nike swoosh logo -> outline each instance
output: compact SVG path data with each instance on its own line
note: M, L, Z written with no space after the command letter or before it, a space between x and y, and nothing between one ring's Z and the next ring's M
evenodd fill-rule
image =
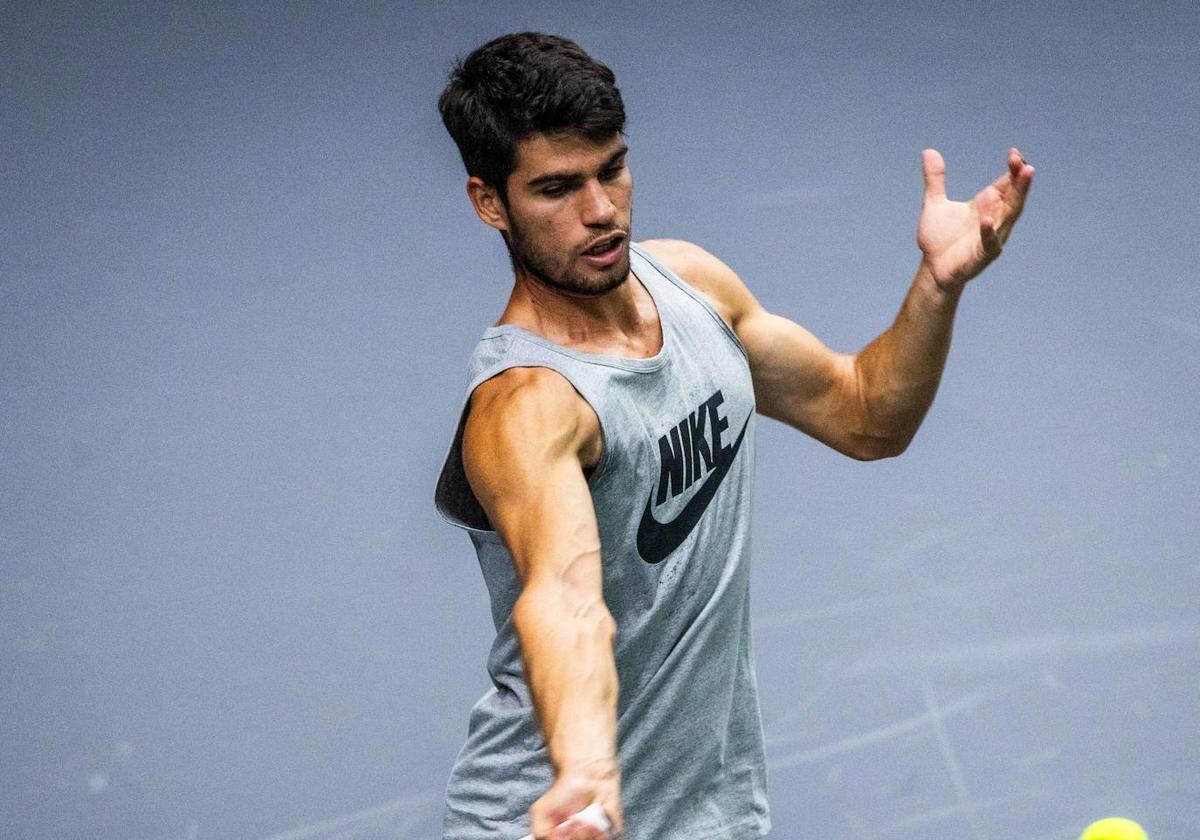
M675 519L665 523L657 521L652 514L654 491L650 493L638 527L637 540L638 551L644 561L651 564L658 564L678 548L696 526L730 468L742 443L750 418L749 414L738 436L731 446L721 451L712 471Z

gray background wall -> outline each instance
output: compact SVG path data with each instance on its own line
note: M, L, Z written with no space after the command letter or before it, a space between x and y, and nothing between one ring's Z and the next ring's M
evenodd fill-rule
M473 703L488 685L483 663L492 628L469 540L434 515L431 488L462 399L467 353L506 300L510 279L500 240L476 222L463 195L461 167L433 107L451 60L501 32L533 28L568 34L615 69L627 102L636 194L635 237L674 236L699 242L734 266L768 308L799 321L837 350L855 351L889 324L913 275L922 147L942 149L951 197L964 199L1000 172L1008 145L1018 144L1039 170L1030 203L1004 258L966 292L941 393L919 437L902 459L857 464L765 418L760 425L754 599L776 837L1070 840L1090 819L1118 812L1142 821L1155 839L1194 837L1200 821L1200 450L1195 436L1200 360L1196 158L1200 108L1200 14L1193 2L819 5L814 3L79 4L0 4L0 755L0 834L23 838L423 838L436 836L441 793Z

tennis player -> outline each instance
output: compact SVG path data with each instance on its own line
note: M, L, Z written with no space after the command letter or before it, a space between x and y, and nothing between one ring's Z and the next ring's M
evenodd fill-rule
M633 241L633 179L623 130L626 112L612 72L568 39L535 32L495 38L457 63L439 100L440 113L466 164L466 192L481 222L500 233L511 259L513 286L507 305L473 350L462 412L434 492L439 512L470 535L488 589L496 636L486 663L493 687L476 703L446 790L443 840L497 840L531 833L538 840L745 840L769 833L767 783L750 626L749 590L751 501L757 413L776 419L859 461L893 457L906 450L934 397L949 348L954 315L965 285L998 256L1020 214L1035 171L1017 149L1009 149L1003 173L966 203L947 200L941 154L923 151L924 199L916 235L922 258L894 324L855 355L833 352L802 326L764 309L734 271L696 244L673 240ZM594 803L613 828L567 819Z

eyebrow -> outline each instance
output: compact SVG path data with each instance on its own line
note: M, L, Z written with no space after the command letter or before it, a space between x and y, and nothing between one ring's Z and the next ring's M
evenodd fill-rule
M526 186L532 190L554 182L568 182L581 180L585 173L577 171L559 171L542 175L529 181ZM605 162L600 171L608 169L628 153L628 147L623 144Z

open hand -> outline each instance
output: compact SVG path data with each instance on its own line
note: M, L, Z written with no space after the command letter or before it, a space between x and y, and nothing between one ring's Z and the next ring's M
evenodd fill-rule
M1034 169L1015 147L1008 152L1007 171L967 202L950 201L945 194L945 163L938 150L926 149L922 153L925 185L924 202L918 225L917 242L923 254L923 261L937 285L945 291L955 291L984 270L999 254L1021 212L1033 178Z

